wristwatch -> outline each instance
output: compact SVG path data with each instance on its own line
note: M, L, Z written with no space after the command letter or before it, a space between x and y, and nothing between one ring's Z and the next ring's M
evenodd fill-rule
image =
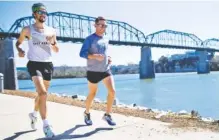
M54 46L56 43L55 41L54 44L50 44Z

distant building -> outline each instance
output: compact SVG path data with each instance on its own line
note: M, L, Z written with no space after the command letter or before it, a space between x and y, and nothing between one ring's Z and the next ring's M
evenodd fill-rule
M179 60L183 60L185 58L198 58L198 55L196 51L188 51L184 54L176 54L172 55L167 59L170 61Z
M168 59L169 61L180 60L192 58L193 59L197 59L198 61L199 55L198 57L198 52L196 51L188 51L184 54L177 54L171 55ZM208 60L211 60L213 56L213 54L209 53L208 56Z

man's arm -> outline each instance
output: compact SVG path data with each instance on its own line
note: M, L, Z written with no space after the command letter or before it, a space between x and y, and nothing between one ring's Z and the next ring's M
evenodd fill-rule
M80 52L79 56L80 54L80 57L87 59L92 59L90 54L88 52L91 44L90 43L89 39L87 38L86 38L81 48Z
M24 57L25 56L25 52L20 48L20 44L22 44L26 36L29 36L27 35L28 31L28 28L26 27L24 28L23 28L18 39L16 43L16 48L18 51L19 58L20 57Z
M108 56L108 64L111 64L112 62L111 56Z
M51 41L50 41L52 48L53 51L57 53L58 51L59 53L59 48L57 44L57 41L56 32L54 28L54 35L52 37Z
M100 54L89 54L89 52L88 52L91 45L91 44L88 38L86 38L84 42L80 51L80 57L87 59L95 59L101 61L104 59L104 56Z

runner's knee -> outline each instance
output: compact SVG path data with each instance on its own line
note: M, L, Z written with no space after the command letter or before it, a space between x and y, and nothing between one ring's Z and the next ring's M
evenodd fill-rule
M114 89L110 89L108 92L109 96L110 96L114 97L115 95L116 94Z
M93 97L94 96L96 96L96 92L90 92L89 95Z
M38 96L35 98L35 102L38 102L39 98L39 96Z
M47 97L47 92L43 90L38 93L39 94L39 98L42 99L48 98Z

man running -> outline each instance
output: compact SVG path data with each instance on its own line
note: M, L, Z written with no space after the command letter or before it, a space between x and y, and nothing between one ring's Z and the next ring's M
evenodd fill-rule
M87 125L92 125L92 122L89 110L90 110L91 105L94 98L96 94L98 87L98 83L102 80L107 89L108 90L107 105L106 113L104 114L103 119L110 125L116 125L116 124L113 120L110 114L112 111L112 107L115 95L115 89L113 75L111 74L110 67L111 59L112 58L107 55L108 46L108 42L109 42L104 36L105 31L107 27L106 22L106 21L103 17L100 17L96 18L95 23L96 32L87 37L84 42L80 52L80 57L87 59L87 77L88 83L89 93L86 100L86 109L84 113L84 120Z
M37 113L39 110L43 123L43 130L45 134L46 137L53 137L54 135L50 125L49 124L46 116L47 114L47 110L46 103L48 90L52 76L53 70L53 64L51 59L52 55L52 51L57 52L60 50L57 46L56 34L55 30L51 27L49 27L44 24L46 20L47 14L46 6L44 4L40 3L35 3L37 4L33 4L32 8L33 16L35 19L35 23L29 26L24 27L21 32L17 42L16 45L16 49L17 47L19 57L23 57L25 56L25 52L20 48L20 46L26 37L28 40L28 45L29 49L27 55L28 60L27 67L29 73L36 88L38 95L35 100L35 105L34 110L33 112L29 114L29 116L31 120L31 128L36 129L35 125L37 121Z

